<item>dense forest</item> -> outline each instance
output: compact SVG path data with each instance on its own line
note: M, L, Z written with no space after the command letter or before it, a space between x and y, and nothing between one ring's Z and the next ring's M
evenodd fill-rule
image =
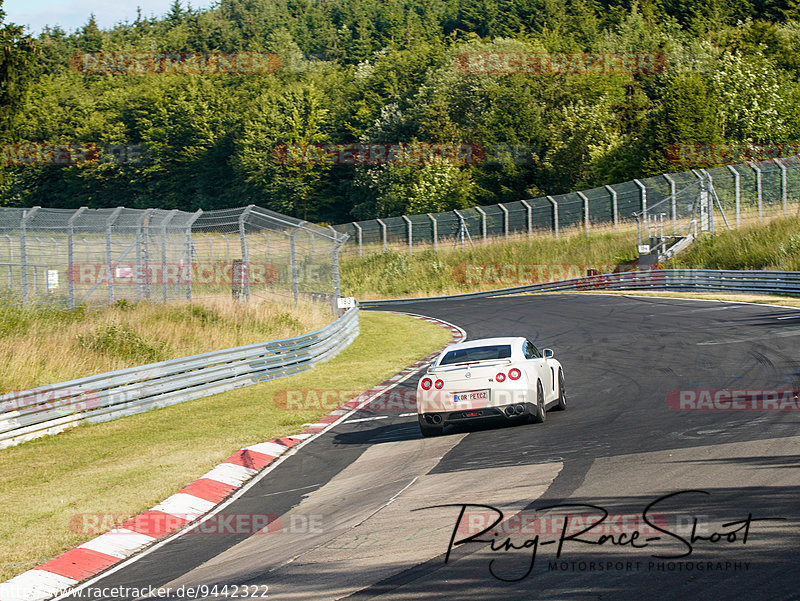
M689 167L692 161L705 166L725 157L675 152L676 145L724 143L746 148L800 141L800 0L756 0L404 0L221 0L209 10L195 10L176 0L166 16L121 23L106 31L98 28L92 15L76 32L47 28L35 38L5 20L0 3L0 206L94 207L127 206L210 210L253 203L316 222L335 223L393 215L428 212L556 194ZM513 149L513 160L437 161L350 164L285 159L285 148L359 143L453 145ZM76 68L81 53L221 53L277 54L272 72L168 72L98 71ZM553 64L582 55L611 56L655 57L656 68L610 70L471 68L482 57L550 56ZM75 165L19 159L32 149L75 144L144 148L137 160L88 160Z

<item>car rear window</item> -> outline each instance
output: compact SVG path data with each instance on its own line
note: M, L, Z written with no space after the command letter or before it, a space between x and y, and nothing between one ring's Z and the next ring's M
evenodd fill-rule
M450 351L440 361L439 365L445 365L459 363L489 360L502 359L511 357L511 345L491 345L486 346L458 349Z

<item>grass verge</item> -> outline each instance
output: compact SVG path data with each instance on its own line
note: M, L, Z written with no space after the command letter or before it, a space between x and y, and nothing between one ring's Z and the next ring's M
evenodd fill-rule
M370 312L361 312L361 334L341 355L309 372L106 423L82 427L0 451L0 541L0 582L94 537L75 528L77 514L115 514L118 523L149 508L186 485L244 446L299 432L303 423L312 422L329 411L286 411L272 400L277 392L291 390L365 390L450 341L450 332L438 326L405 316Z

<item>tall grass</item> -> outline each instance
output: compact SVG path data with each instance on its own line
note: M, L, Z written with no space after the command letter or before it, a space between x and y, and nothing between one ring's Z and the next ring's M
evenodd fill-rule
M440 243L438 253L429 247L410 253L406 250L389 250L361 257L346 257L341 260L342 294L363 299L426 295L438 295L489 289L586 275L586 270L592 268L602 271L611 270L618 264L637 259L636 230L628 228L616 234L610 229L599 234L595 228L589 238L580 230L564 231L557 240L551 235L526 236L475 244L464 249L453 247L455 243Z
M73 310L53 305L39 304L24 308L12 298L1 298L0 306L0 393L13 391L167 359L263 341L295 336L321 328L334 318L328 306L303 302L297 306L266 302L238 303L229 298L203 299L202 304L176 303L167 305L123 302L100 308L79 307Z
M717 231L715 235L704 234L686 250L668 262L665 267L672 268L689 267L715 269L761 269L794 270L800 269L800 216L775 218L765 223L750 223L737 229Z

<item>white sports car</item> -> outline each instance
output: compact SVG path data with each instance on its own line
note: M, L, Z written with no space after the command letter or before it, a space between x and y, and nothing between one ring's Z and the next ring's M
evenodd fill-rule
M563 369L549 348L541 352L525 337L503 337L474 340L451 345L444 349L418 383L416 396L419 425L424 437L441 434L445 425L496 418L506 420L526 418L530 422L544 422L548 408L562 410L566 408Z

